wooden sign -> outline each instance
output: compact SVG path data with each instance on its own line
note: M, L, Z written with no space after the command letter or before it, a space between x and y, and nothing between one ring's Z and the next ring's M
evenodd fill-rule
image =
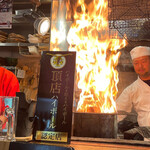
M73 96L74 90L74 86L75 66L76 52L67 52L61 51L57 52L45 51L42 55L41 61L40 78L39 80L38 95L36 111L36 117L34 125L33 135L35 140L45 141L56 142L69 143L71 137L72 115Z

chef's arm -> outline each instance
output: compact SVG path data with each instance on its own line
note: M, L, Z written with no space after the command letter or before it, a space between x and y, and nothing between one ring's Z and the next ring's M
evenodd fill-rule
M132 108L132 102L131 97L128 91L128 89L125 89L117 99L116 101L117 111L118 113L117 118L118 122L124 119L128 114L129 113L131 112Z

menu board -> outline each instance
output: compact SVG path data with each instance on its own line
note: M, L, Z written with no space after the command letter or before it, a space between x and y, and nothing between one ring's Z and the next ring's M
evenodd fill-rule
M13 0L0 0L0 29L7 29L12 28L12 7L13 3L12 5Z
M36 111L35 115L36 115L34 123L33 136L34 139L39 141L56 142L66 143L70 143L71 136L72 116L73 95L74 91L75 66L76 52L68 52L62 51L56 52L48 51L44 51L42 54L41 63L40 74L38 90L38 95Z

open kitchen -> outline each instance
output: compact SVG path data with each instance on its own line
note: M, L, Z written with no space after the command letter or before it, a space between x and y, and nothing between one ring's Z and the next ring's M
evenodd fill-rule
M80 150L117 149L121 150L132 149L148 150L150 146L150 42L150 0L1 0L0 3L0 103L0 150L30 150L47 149Z

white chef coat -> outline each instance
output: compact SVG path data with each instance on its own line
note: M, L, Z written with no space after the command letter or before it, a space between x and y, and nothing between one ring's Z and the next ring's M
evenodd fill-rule
M122 111L131 112L132 107L134 107L134 108L137 113L138 114L137 119L139 126L150 126L150 86L144 82L138 77L138 79L126 88L124 90L121 95L120 95L116 101L117 109L118 111ZM126 116L121 115L119 116L118 114L118 121L120 121L126 117Z

